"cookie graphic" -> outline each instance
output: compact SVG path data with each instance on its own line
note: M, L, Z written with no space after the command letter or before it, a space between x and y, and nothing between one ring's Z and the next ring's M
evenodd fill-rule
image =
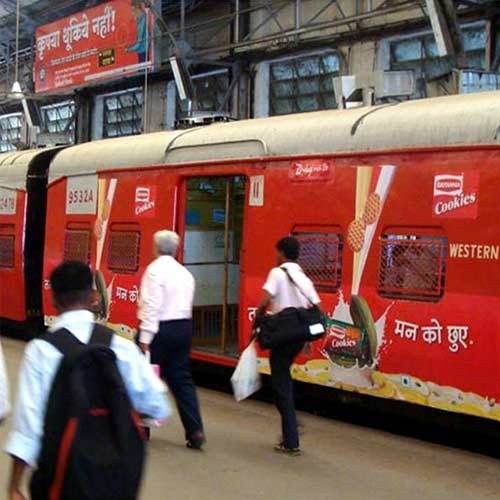
M354 325L364 330L368 334L369 353L371 361L375 358L377 350L377 334L375 325L371 311L366 301L363 297L356 295L351 296L350 310L351 316L354 322Z
M381 198L379 194L374 192L369 195L367 200L362 218L363 222L367 225L373 224L377 221L381 208Z
M96 314L97 314L98 318L105 319L107 315L109 303L108 293L105 282L103 274L100 270L95 270L95 282L96 290L98 294L99 298Z
M111 204L109 200L105 200L102 217L102 218L104 221L108 220L111 213Z
M357 327L337 320L331 320L327 325L327 330L328 334L323 342L322 351L324 355L337 365L347 368L351 368L357 364L361 367L371 363L371 357L369 348L367 335Z
M97 240L99 240L102 238L103 232L103 221L99 218L97 219L96 220L94 226L94 234Z
M350 249L354 252L360 252L364 245L365 233L366 226L363 220L355 220L350 223L348 228L347 237L347 242Z

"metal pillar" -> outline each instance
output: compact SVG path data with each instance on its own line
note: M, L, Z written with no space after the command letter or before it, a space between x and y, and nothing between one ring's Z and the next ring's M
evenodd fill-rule
M235 10L234 31L234 43L239 43L240 33L240 0L235 0Z
M185 0L181 0L180 9L180 36L181 40L185 40Z

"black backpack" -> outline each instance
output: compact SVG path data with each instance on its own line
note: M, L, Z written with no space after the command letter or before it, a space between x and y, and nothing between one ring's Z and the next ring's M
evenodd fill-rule
M67 330L63 329L39 337L57 348L64 356L54 380L46 407L42 445L38 466L31 479L30 490L32 500L136 500L139 489L145 453L144 432L138 415L133 409L116 363L116 357L110 347L113 331L96 323L89 344L83 344Z

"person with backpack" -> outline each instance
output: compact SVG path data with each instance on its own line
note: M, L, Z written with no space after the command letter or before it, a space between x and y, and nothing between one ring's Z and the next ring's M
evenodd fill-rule
M112 330L95 323L91 311L94 300L93 276L89 267L82 262L68 261L55 268L50 277L53 300L59 315L51 331L28 343L20 371L13 426L4 450L12 457L12 466L8 488L8 500L23 500L22 481L27 467L35 469L31 479L30 490L32 500L136 500L139 489L144 459L144 438L139 413L158 419L166 419L170 412L163 385L135 344L114 334Z
M193 329L192 311L195 288L195 278L176 258L180 238L174 231L162 230L155 233L153 238L155 259L148 266L141 281L139 305L137 314L140 322L138 339L139 345L144 353L150 351L152 363L160 366L161 375L166 381L174 396L185 432L186 447L200 451L206 440L196 390L192 377L190 361L191 342Z
M271 305L273 315L277 314L287 308L308 308L312 304L320 307L320 299L311 280L307 277L298 263L300 247L299 241L293 237L284 237L277 242L277 266L271 270L263 287L263 298L256 312L256 317L262 316ZM290 371L292 365L296 357L304 348L304 342L291 342L271 348L270 359L272 389L277 408L281 416L282 428L282 434L279 443L274 447L275 451L291 456L300 455L298 428L294 402L293 382Z

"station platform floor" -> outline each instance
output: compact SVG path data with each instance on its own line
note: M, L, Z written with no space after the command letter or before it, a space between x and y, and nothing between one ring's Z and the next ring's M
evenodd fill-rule
M209 441L204 452L185 449L180 422L176 415L161 428L153 431L146 472L140 500L246 500L261 499L284 500L443 500L447 499L462 500L500 499L500 460L477 454L306 414L299 414L304 427L301 445L304 453L299 457L280 456L271 448L279 434L279 420L276 410L270 404L256 401L235 402L230 395L201 388L199 393ZM24 343L3 338L2 342L13 390ZM4 498L9 466L9 459L3 453L0 457L0 498ZM5 441L10 421L0 427L0 442Z

